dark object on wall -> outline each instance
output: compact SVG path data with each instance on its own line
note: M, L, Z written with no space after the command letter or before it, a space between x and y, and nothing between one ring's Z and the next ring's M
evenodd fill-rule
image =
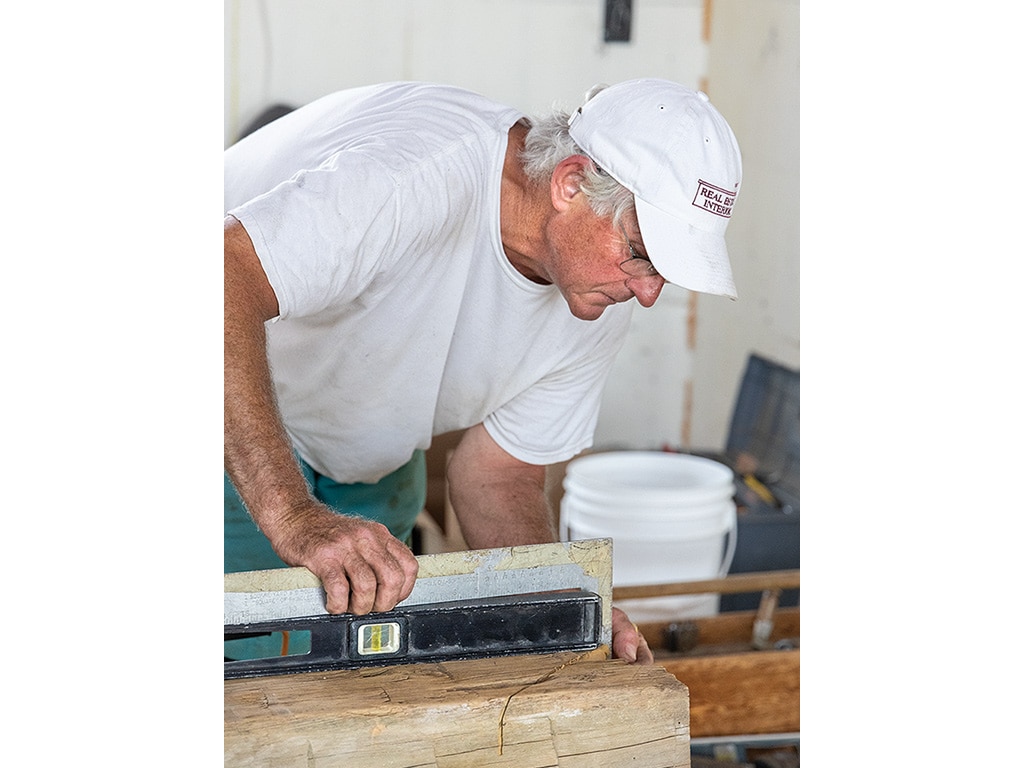
M273 121L293 111L294 107L282 104L276 104L267 108L260 113L241 130L238 140L240 140Z
M632 9L632 0L605 0L605 19L604 42L629 42L631 33Z

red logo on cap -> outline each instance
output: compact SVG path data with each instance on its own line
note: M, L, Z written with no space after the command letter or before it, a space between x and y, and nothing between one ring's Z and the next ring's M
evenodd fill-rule
M734 201L736 197L736 193L712 185L700 179L692 205L724 218L730 218Z

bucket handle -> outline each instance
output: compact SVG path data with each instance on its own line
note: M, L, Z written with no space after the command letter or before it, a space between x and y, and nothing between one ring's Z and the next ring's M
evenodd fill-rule
M722 564L720 568L718 578L724 578L727 576L735 555L738 533L738 521L736 508L735 504L730 504L730 526L727 535L727 542L723 558Z

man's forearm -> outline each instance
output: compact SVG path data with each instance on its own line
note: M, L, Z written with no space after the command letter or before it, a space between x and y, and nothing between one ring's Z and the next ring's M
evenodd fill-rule
M545 490L546 467L517 462L496 445L480 424L467 431L454 454L448 469L449 487L452 505L458 518L462 534L468 546L475 549L557 541L557 535Z
M242 340L237 333L225 345L224 459L227 471L258 526L265 531L274 527L277 518L309 498L308 490L293 455L290 443L277 410L265 356L265 338L261 330Z
M452 503L457 515L463 537L470 548L477 549L539 543L549 543L557 540L550 507L545 496L543 484L527 483L508 484L502 483L480 485L478 493L465 493L453 494Z
M229 216L225 223L224 307L224 430L225 467L256 523L267 533L287 511L309 500L308 490L293 455L291 444L278 413L267 359L265 322L278 314L278 305L246 232L238 222Z

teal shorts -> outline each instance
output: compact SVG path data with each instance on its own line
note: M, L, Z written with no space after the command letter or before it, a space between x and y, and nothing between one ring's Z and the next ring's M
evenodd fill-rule
M296 457L314 497L339 513L358 516L383 523L397 539L411 545L413 528L426 499L426 464L424 452L417 449L408 463L375 483L342 484L318 473L304 461ZM224 573L289 567L273 551L270 543L253 522L229 478L225 472L224 517ZM283 638L279 632L268 636L225 641L225 658L239 659L275 656L281 653ZM291 638L289 654L308 652L308 638Z

